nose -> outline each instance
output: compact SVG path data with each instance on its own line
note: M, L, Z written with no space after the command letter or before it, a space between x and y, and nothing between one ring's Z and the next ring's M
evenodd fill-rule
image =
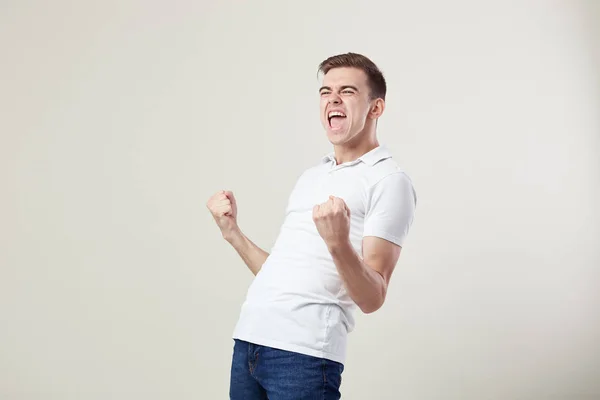
M340 97L334 92L332 92L329 96L328 102L331 104L340 104Z

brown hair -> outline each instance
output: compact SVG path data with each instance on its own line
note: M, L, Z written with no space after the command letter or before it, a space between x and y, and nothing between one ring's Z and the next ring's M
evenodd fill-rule
M367 76L369 86L371 92L370 94L372 99L379 98L385 99L387 88L385 79L382 72L380 70L370 59L360 54L349 52L350 53L341 54L332 56L321 62L317 71L327 74L331 69L345 67L361 69Z

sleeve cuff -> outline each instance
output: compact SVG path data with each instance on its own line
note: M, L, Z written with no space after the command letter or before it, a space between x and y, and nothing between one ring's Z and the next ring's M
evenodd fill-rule
M396 236L386 232L370 230L366 230L363 234L363 238L366 237L378 237L386 240L398 245L398 246L402 246L403 245L406 238L406 235L402 236Z

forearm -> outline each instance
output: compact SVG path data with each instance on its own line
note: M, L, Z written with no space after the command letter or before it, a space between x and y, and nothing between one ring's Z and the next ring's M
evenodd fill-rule
M333 246L329 246L329 250L331 254L340 276L350 296L363 312L370 313L375 311L380 308L384 301L387 287L384 278L378 272L366 265L354 249L350 242L344 242Z
M225 238L237 252L253 274L256 275L259 271L269 255L270 254L263 250L255 244L239 230L238 230Z

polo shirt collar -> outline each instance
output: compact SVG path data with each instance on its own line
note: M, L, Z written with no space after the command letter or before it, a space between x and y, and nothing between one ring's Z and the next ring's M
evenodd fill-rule
M349 163L363 162L370 166L374 165L378 162L385 159L392 157L391 153L387 147L383 145L381 145L368 152L361 156L356 160ZM323 157L322 160L324 163L331 162L331 161L335 162L335 153L331 152Z

